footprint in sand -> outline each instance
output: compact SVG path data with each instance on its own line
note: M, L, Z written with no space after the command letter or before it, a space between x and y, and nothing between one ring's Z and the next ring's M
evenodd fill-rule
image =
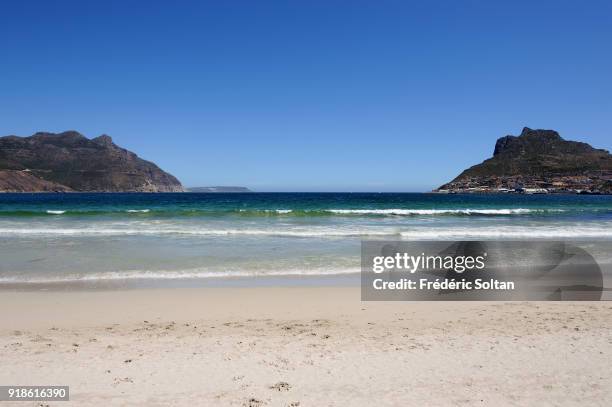
M120 378L116 377L115 379L114 377L114 384L115 386L122 383L134 383L134 381L132 378L128 377Z
M244 407L259 407L263 405L264 404L263 401L259 400L255 398L250 398L244 403L243 404Z
M292 388L291 387L287 382L282 382L282 381L277 383L272 386L269 388L280 392L286 391L288 391Z

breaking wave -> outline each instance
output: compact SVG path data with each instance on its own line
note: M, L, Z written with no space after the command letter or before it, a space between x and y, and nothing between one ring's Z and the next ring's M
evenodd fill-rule
M153 227L125 228L97 227L67 228L0 228L0 236L32 237L41 236L93 236L185 236L194 237L235 236L288 237L304 238L371 237L381 237L398 238L410 240L417 239L456 239L551 238L612 238L612 226L608 222L595 225L583 225L570 224L538 226L539 225L506 226L502 228L493 226L470 227L466 226L431 227L411 227L407 226L389 227L352 227L348 228L336 227L318 227L314 226L299 228L294 227L280 228L243 228L213 229Z
M335 214L346 215L402 215L406 216L415 215L515 215L535 213L562 212L565 210L559 209L537 209L515 208L508 208L506 209L331 209L328 211Z
M0 210L0 217L33 217L53 215L76 216L130 216L169 217L215 217L231 215L245 217L310 217L333 216L363 216L374 217L397 216L497 216L557 214L563 212L610 212L610 209L601 208L561 209L517 208L498 208L494 209L482 208L438 209L410 209L400 208L378 209L228 209L174 208L138 209L123 209L109 208L107 209L75 209L17 210Z
M96 272L84 274L57 274L40 276L32 275L13 275L0 277L0 284L40 284L67 283L124 280L174 280L216 278L237 278L287 276L328 276L360 273L360 267L346 268L320 268L248 270L241 269L216 271L207 268L198 268L179 270L135 270Z

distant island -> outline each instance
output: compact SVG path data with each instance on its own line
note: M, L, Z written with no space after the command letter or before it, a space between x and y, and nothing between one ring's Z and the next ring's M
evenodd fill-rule
M187 192L202 193L243 193L252 192L251 190L245 187L237 186L213 186L209 187L194 187L186 188Z
M467 169L454 179L438 188L433 192L446 193L550 193L612 194L612 156L607 150L596 149L585 143L565 140L554 130L535 130L525 127L519 136L508 135L497 140L492 157L479 164Z
M184 189L178 179L161 169L153 163L140 158L134 153L116 145L108 135L102 135L93 139L89 139L74 130L60 133L39 132L29 137L8 136L0 137L0 192L183 192Z

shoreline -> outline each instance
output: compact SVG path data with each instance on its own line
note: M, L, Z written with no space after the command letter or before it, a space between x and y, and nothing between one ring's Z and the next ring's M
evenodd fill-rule
M321 274L291 274L244 276L221 275L217 277L190 278L148 278L114 279L102 280L98 279L86 280L74 280L39 282L0 282L0 294L7 292L59 292L124 291L158 289L194 289L219 288L304 287L359 287L361 282L361 272L349 272L351 273Z
M26 385L45 384L70 385L71 402L60 405L221 405L240 406L379 405L383 406L406 405L454 406L459 405L605 405L612 402L612 377L608 363L612 350L612 304L604 302L360 302L359 287L256 287L160 288L101 291L58 291L0 292L0 345L3 368L0 372L1 383Z

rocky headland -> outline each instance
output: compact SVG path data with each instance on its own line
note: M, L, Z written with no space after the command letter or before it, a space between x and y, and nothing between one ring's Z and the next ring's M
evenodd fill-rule
M60 133L39 132L29 137L10 136L0 137L0 192L183 192L184 189L178 179L161 169L153 163L140 158L134 153L116 145L108 134L90 139L75 131L67 131Z
M508 135L497 140L492 157L479 164L465 170L453 180L439 187L433 192L446 193L568 193L593 194L612 194L612 155L606 150L593 148L587 143L565 140L554 130L535 130L525 127L519 136Z

